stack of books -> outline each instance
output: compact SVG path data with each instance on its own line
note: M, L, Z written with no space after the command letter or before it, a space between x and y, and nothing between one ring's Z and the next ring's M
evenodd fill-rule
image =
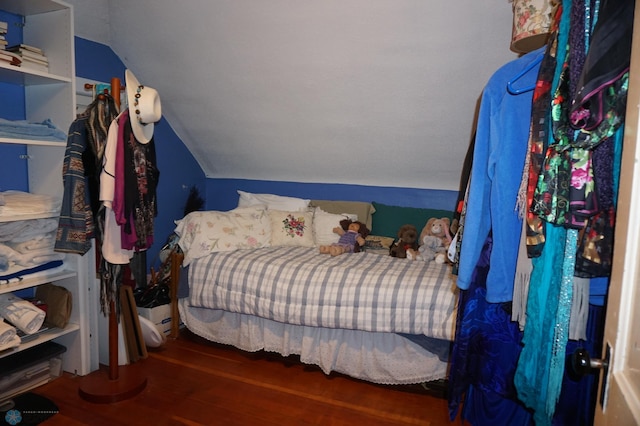
M6 36L8 28L8 23L0 20L0 63L13 65L16 66L20 66L22 62L22 58L17 54L7 51L6 48L7 43Z
M8 47L7 46L6 52L17 54L21 58L22 62L21 66L26 68L35 69L41 71L48 72L48 60L43 50L37 47L25 44L20 44Z
M3 21L0 21L0 50L5 50L5 49L7 45L6 36L8 28L8 23Z

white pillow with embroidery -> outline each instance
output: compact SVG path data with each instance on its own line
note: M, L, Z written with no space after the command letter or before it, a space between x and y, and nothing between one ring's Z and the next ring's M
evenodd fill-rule
M271 220L271 246L293 246L314 247L313 228L313 211L295 211L267 210Z

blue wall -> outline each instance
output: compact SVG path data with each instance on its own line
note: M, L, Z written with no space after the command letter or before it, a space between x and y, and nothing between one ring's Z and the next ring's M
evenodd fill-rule
M23 157L27 152L26 146L22 145L13 145L3 144L0 148L0 191L13 190L28 191L28 167L27 162ZM24 89L22 86L14 84L0 83L0 117L9 120L25 120L25 106ZM22 17L18 15L12 14L4 11L0 11L0 21L7 22L12 31L8 31L6 35L8 47L22 42Z

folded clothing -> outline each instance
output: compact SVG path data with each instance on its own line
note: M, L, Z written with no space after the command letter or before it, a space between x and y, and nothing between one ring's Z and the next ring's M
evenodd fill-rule
M36 267L52 261L63 260L65 257L64 253L57 253L50 250L35 250L29 253L24 254L14 250L5 244L0 243L0 272L6 273L13 268L22 269Z
M0 223L0 241L17 243L29 241L34 238L42 237L46 237L50 235L54 235L57 230L58 222L58 218L48 218L44 219L21 220Z
M0 315L6 320L22 331L27 334L32 334L38 331L41 327L45 319L46 313L41 309L31 303L20 298L10 293L0 294Z
M8 343L11 343L16 335L16 328L10 325L5 322L0 318L0 347L2 347Z
M66 141L67 137L67 133L55 126L49 118L41 122L30 122L26 120L9 120L0 118L0 136L9 138L28 139L35 139L55 141Z
M56 215L60 213L61 205L61 198L40 194L34 194L22 191L10 190L1 193L3 203L0 203L0 216L16 216L30 214L49 214Z
M21 343L21 339L18 335L14 335L11 339L4 344L0 344L0 352L9 349L19 346Z

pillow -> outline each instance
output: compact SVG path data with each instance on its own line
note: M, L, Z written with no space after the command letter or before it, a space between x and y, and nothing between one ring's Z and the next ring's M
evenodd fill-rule
M174 232L180 237L178 243L185 255L183 265L187 266L192 260L205 256L213 252L265 247L270 246L271 236L271 223L270 218L264 206L254 206L235 209L227 212L215 211L197 211L190 213L183 219L176 221L177 226Z
M307 209L310 201L311 200L292 197L269 194L255 194L238 190L239 198L238 207L244 207L260 205L265 205L270 209L288 211L302 211Z
M372 202L375 209L371 231L371 235L376 235L396 238L398 231L403 224L413 224L417 229L419 233L422 230L429 218L435 217L440 218L444 217L453 218L453 211L433 209L393 206Z
M340 226L340 222L344 219L350 219L354 221L358 219L355 215L327 213L320 208L316 206L313 219L313 227L315 246L330 245L338 242L340 235L333 232L333 228Z
M357 220L365 224L369 230L371 230L372 224L372 215L375 210L371 203L367 202L349 201L319 200L312 200L309 206L316 207L320 207L325 212L336 214L348 214L352 220ZM355 215L355 218L350 215Z
M271 246L293 246L314 247L313 228L313 211L294 211L268 210L271 226Z

